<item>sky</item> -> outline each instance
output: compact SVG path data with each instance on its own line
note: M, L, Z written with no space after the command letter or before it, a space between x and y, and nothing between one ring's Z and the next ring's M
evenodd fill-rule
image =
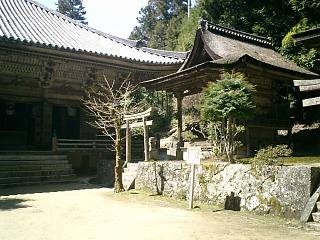
M147 5L148 0L83 0L83 4L87 13L86 14L87 21L89 22L89 26L106 33L123 38L128 38L130 34L134 27L138 24L136 19L139 14L139 10L143 7ZM51 9L56 10L56 4L59 0L34 0L40 3Z
M148 0L83 0L83 4L87 13L86 14L87 21L89 22L89 26L106 33L119 37L124 38L128 38L130 34L133 29L138 23L136 19L139 14L139 10L147 5ZM56 4L59 0L34 0L40 3L51 9L56 10Z

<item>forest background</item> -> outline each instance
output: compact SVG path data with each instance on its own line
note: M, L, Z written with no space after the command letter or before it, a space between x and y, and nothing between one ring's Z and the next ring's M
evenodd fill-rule
M209 0L197 0L195 5L191 10L190 17L188 18L187 0L149 0L148 5L140 10L139 15L137 19L139 23L134 29L130 35L130 39L143 39L147 42L148 47L176 51L187 51L191 50L195 36L195 32L199 26L199 21L201 18L213 23L261 36L269 38L272 42L276 50L299 65L320 74L320 50L303 48L303 46L292 39L291 35L295 33L319 26L320 22L320 0Z

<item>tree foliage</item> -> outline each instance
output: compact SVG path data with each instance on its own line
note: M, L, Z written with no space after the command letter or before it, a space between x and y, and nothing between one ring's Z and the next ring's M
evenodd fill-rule
M75 20L77 20L81 22L83 24L88 24L88 22L86 20L85 15L86 13L85 8L82 3L84 2L81 0L58 0L57 7L57 11Z
M280 46L281 40L285 34L289 31L292 25L297 21L298 15L292 8L288 0L259 0L261 1L249 0L245 1L241 0L199 0L199 4L203 10L203 17L207 18L208 20L221 25L234 28L243 31L267 37L273 40L273 41L276 46Z
M139 25L135 27L131 34L129 38L132 39L143 39L148 41L148 46L153 48L164 49L171 49L175 46L174 42L176 41L177 33L179 30L177 29L187 11L187 1L183 0L149 0L148 5L139 11L139 16L137 19Z
M296 42L292 37L292 35L316 26L315 24L310 24L308 19L304 18L290 30L282 40L282 44L281 53L289 59L293 61L300 66L308 69L315 72L320 73L320 49L308 48L304 47L301 43Z
M186 51L191 50L200 17L206 19L214 23L270 38L277 50L296 63L313 71L319 72L319 54L318 50L312 49L307 49L296 43L289 37L294 33L311 28L316 25L320 24L320 4L318 0L262 0L258 1L254 0L197 0L196 4L192 9L190 18L187 18L187 6L186 1L179 1L167 0L163 1L155 0L150 0L147 6L141 10L138 19L139 24L131 34L131 38L136 39L145 39L149 40L149 47L171 50Z
M201 118L207 127L211 128L209 131L209 136L213 142L215 142L226 155L229 161L233 163L233 153L237 144L235 142L235 138L237 134L244 130L243 127L239 126L239 122L244 121L251 117L253 114L255 106L253 98L254 86L247 82L243 74L241 73L226 73L221 74L220 79L216 82L212 82L201 92Z

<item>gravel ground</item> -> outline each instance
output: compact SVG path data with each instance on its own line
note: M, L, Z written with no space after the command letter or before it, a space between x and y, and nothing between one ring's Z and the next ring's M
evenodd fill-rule
M0 240L80 240L85 239L100 240L112 239L149 240L153 239L160 240L164 239L169 240L209 239L222 240L230 239L245 240L262 239L266 240L281 239L320 240L320 233L305 230L297 225L289 225L283 220L277 218L263 217L241 212L203 210L196 209L191 211L186 209L174 201L159 197L151 196L136 192L120 194L113 194L111 189L101 188L91 188L86 185L73 184L69 185L28 187L0 190Z

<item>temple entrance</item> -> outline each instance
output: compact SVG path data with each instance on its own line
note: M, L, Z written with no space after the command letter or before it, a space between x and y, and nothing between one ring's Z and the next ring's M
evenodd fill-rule
M33 115L33 105L26 103L20 103L8 101L0 101L0 150L23 150L30 149L34 143L35 123L35 119Z
M52 114L53 120L53 124L52 128L57 138L64 139L79 139L80 137L80 118L79 109L74 107L56 106L54 106L53 109L53 116Z

